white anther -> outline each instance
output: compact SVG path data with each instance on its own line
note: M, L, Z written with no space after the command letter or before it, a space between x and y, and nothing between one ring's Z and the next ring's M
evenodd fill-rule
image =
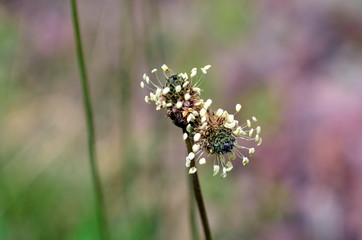
M183 106L183 102L179 101L176 103L176 108L179 109Z
M229 113L225 110L222 115L222 117L227 118L229 114L227 114Z
M249 155L251 156L255 153L255 149L254 148L250 148L249 151Z
M169 67L168 69L167 65L163 64L161 67L161 68L164 72L168 72L169 71Z
M254 116L253 115L252 119L255 123L256 122L258 121L256 117Z
M186 131L190 133L192 128L191 125L192 124L188 124L186 127Z
M157 69L154 69L150 72L153 74L157 72Z
M219 108L216 112L216 116L221 117L224 111L222 111L224 110Z
M195 117L199 116L199 112L195 111L192 112Z
M181 91L182 87L179 85L175 87L176 94L177 93L179 93Z
M234 115L230 114L229 114L227 118L227 122L230 123L234 122Z
M150 94L150 98L151 100L156 102L157 100L157 99L154 93L151 92Z
M212 104L212 100L210 99L208 99L204 104L204 108L206 109Z
M193 167L189 169L189 174L194 174L197 170L197 168L195 167Z
M162 90L162 94L165 95L170 92L170 88L168 87L167 87Z
M225 127L231 129L235 127L235 121L234 121L230 123L226 122L224 125Z
M256 134L259 134L261 132L261 128L262 127L258 126L256 128Z
M211 66L211 65L207 65L203 68L206 70L207 70L212 67Z
M202 158L199 160L199 164L202 165L206 163L206 159L205 158Z
M205 116L207 111L207 110L203 108L203 109L200 110L200 116Z
M140 87L143 88L144 88L144 82L140 82Z
M242 106L240 104L236 104L235 108L237 113L238 112L241 110Z
M194 136L194 138L193 138L195 142L199 141L201 137L201 134L200 133L196 133Z
M251 122L248 118L247 123L247 125L250 129L251 125Z
M234 135L240 135L242 130L240 126L238 127L233 131Z
M187 157L189 160L193 160L195 156L196 155L192 152L190 152Z
M220 167L219 165L214 165L213 168L213 176L217 175L219 173Z
M184 133L183 136L183 140L186 140L188 138L188 134L186 133Z
M196 92L200 92L202 90L200 88L194 87L191 89Z
M251 137L254 131L253 127L252 129L250 129L249 133L249 137Z
M190 113L187 118L187 122L191 122L195 120L195 116L191 113Z
M191 97L189 93L188 93L187 92L184 96L184 98L187 102Z
M200 149L200 145L198 144L194 144L192 147L192 151L195 152L196 152Z
M226 171L228 172L232 170L233 168L233 166L231 162L230 161L226 163Z
M249 163L249 159L247 157L243 157L242 163L244 166L248 164Z
M204 122L200 128L202 130L206 129L207 125L207 122Z
M145 96L145 102L147 103L151 103L149 101L149 97L147 96Z
M187 81L185 81L182 86L182 88L186 88L188 86L189 82Z
M150 80L148 76L147 77L146 75L145 80L148 85L150 82Z

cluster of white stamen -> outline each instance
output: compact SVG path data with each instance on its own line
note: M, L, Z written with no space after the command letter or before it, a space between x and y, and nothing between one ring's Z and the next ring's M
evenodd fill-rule
M226 177L228 172L233 169L233 162L237 157L241 158L243 165L247 165L249 161L248 157L243 155L242 149L246 150L251 157L255 152L255 148L239 145L239 141L254 141L259 145L263 142L260 136L261 126L251 127L257 120L254 116L241 126L235 119L235 114L241 110L242 106L236 103L234 115L220 108L215 112L209 110L212 103L211 98L204 101L198 97L201 89L196 86L200 84L211 65L207 65L201 69L202 74L196 82L192 80L197 74L197 68L192 69L190 75L190 80L187 73L181 73L177 75L164 64L160 67L168 81L167 84L162 84L159 79L157 73L157 69L153 69L151 73L156 75L158 83L152 82L146 74L143 75L143 80L140 84L141 88L147 88L151 90L149 96L145 96L145 103L155 102L156 106L156 110L165 109L169 111L179 111L179 113L185 123L183 126L186 131L183 135L183 140L192 139L193 143L191 152L187 155L185 165L189 170L189 174L194 174L197 170L197 164L202 165L206 163L206 158L201 156L205 153L216 155L213 166L213 174L214 176L220 173L221 177ZM222 131L226 139L225 144L222 149L216 145L208 149L209 143L208 137L211 131ZM179 82L173 80L171 79L176 75ZM223 143L224 140L217 141L211 143ZM193 107L188 107L191 102ZM192 165L192 161L195 161Z
M224 127L231 130L232 135L235 139L235 143L233 148L229 152L221 154L210 152L208 154L216 154L213 170L213 174L216 175L220 173L221 177L226 177L228 172L232 170L233 166L232 161L234 161L238 155L242 160L242 164L245 165L249 163L248 157L243 154L241 150L246 149L248 154L248 155L252 156L255 152L255 148L238 145L240 141L255 141L259 146L262 140L259 135L261 131L260 125L254 128L252 126L252 122L257 122L256 118L252 116L252 120L247 120L245 124L239 126L239 122L235 118L235 114L231 114L226 111L227 110L219 109L214 113L217 120L214 121L221 123L221 127ZM201 148L203 148L203 144L208 140L202 140L203 138L202 134L207 131L209 124L206 120L201 119L201 123L204 123L200 127L196 129L197 133L194 135L194 139L201 140ZM205 117L209 114L207 110L209 104L204 103L204 108L200 110L200 116ZM241 105L236 103L235 109L237 114L241 109ZM195 147L195 155L200 151L198 147ZM211 105L211 99L210 102Z

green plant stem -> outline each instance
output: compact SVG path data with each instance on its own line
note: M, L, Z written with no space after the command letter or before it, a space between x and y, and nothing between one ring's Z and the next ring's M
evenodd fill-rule
M191 177L188 178L189 198L189 217L191 228L191 232L192 240L199 240L198 229L195 214L195 202L193 190L193 182Z
M100 238L103 240L107 240L110 239L108 231L105 210L105 206L103 196L101 182L97 162L95 144L95 136L93 116L92 107L90 96L89 86L85 62L83 53L81 37L78 17L77 0L70 0L71 2L72 17L75 39L78 62L81 78L81 82L83 97L83 102L85 114L87 128L88 138L88 143L89 159L91 170L91 174L93 182L95 198L96 202L96 211L100 234Z
M193 190L196 202L198 207L201 220L205 236L205 240L212 240L212 238L207 216L206 208L205 207L202 194L197 172L194 172L196 173L190 175L191 180L190 181L192 182ZM186 145L188 153L192 152L192 144L193 144L192 140L189 136L186 141ZM195 160L193 160L192 162L191 160L190 168L195 166Z

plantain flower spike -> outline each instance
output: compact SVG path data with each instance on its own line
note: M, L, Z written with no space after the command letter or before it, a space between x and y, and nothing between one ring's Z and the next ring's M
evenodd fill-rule
M153 102L156 106L156 110L165 109L167 117L178 127L182 128L184 132L183 139L192 141L192 150L186 158L186 165L189 174L194 174L197 170L197 166L207 164L206 157L214 159L213 164L213 175L219 175L224 178L233 168L233 163L236 159L240 159L242 165L247 165L251 156L255 153L255 148L247 146L243 143L252 142L258 147L262 142L262 138L260 136L261 126L253 126L258 120L254 116L243 124L240 125L238 120L235 120L235 116L242 108L240 104L236 104L235 109L235 114L229 113L225 110L220 108L215 111L211 109L212 99L205 100L200 98L201 89L199 87L211 66L210 65L200 68L203 75L197 78L197 68L192 69L189 78L187 73L177 74L165 64L161 67L165 81L161 82L156 68L150 72L156 76L157 82L153 81L144 73L143 80L140 84L141 88L147 88L152 92L144 98L147 103ZM191 161L195 161L195 165L191 166Z

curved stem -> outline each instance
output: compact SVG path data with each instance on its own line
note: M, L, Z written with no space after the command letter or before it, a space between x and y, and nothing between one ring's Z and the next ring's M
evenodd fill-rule
M90 96L89 85L87 75L86 66L83 54L81 38L78 16L77 4L77 0L71 0L71 5L73 25L76 45L77 54L79 69L81 77L81 82L83 97L83 102L86 120L87 129L88 137L88 144L89 160L91 168L91 174L93 182L96 203L96 207L97 217L100 233L101 239L106 240L110 239L107 227L107 223L105 213L105 207L102 190L101 182L98 169L96 156L95 141L95 136L93 116L92 107Z
M191 180L193 188L194 195L196 200L200 215L203 228L206 240L212 240L211 233L207 217L207 214L203 199L203 198L197 172L194 172L196 173L190 175ZM188 137L185 142L186 142L186 146L188 151L188 153L192 152L192 143L193 145L192 138ZM195 161L194 159L191 163L190 167L194 167L195 165Z
M193 196L194 195L193 190L193 183L192 178L188 178L189 198L189 217L191 228L191 232L192 240L199 240L198 229L197 223L195 215L195 209L196 205L195 204L195 200Z

